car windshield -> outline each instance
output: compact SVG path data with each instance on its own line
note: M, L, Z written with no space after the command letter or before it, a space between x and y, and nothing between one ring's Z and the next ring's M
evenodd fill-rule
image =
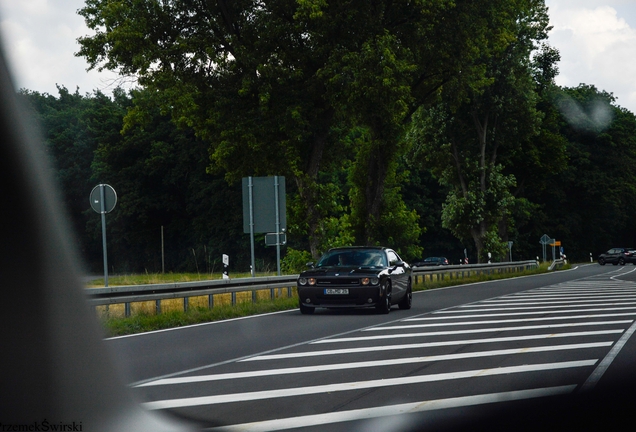
M384 255L380 250L366 249L339 249L329 251L323 255L315 267L351 266L360 267L382 267L386 266L386 261Z

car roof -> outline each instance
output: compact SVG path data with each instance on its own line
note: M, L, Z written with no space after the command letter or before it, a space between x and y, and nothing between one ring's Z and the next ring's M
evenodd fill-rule
M370 250L368 249L375 250L387 250L390 248L378 246L344 246L340 247L330 248L327 252L343 250Z

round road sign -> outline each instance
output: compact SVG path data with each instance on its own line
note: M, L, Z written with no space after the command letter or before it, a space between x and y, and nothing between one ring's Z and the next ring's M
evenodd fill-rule
M105 184L101 184L94 187L90 194L90 204L93 210L98 213L107 213L111 212L114 208L116 204L117 200L117 196L115 190L109 185ZM102 201L102 196L103 198L103 204Z

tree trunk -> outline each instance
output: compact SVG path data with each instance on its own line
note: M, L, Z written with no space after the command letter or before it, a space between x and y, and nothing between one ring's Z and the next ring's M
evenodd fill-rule
M298 187L300 197L304 204L304 218L308 228L308 236L310 253L314 259L318 259L320 252L318 248L321 239L317 236L322 215L318 209L318 204L321 198L317 196L316 185L320 165L326 144L328 131L327 129L314 137L311 155L307 165L306 174L296 178L296 182Z
M486 224L483 222L478 225L478 226L471 229L470 233L475 243L475 247L477 250L477 264L480 264L484 262L488 262L488 259L486 255L489 251L484 251L484 238L486 234Z
M365 245L372 245L377 241L378 225L381 217L382 205L388 168L391 160L391 155L385 154L388 147L383 141L378 143L374 143L374 147L370 153L368 162L367 181L364 188L365 205L366 215L364 222L363 238L361 239Z

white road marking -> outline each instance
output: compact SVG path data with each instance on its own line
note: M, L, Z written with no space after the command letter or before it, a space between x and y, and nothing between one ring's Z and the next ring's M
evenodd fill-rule
M141 404L149 410L166 409L249 401L286 397L298 396L345 391L418 384L420 383L512 374L585 367L593 366L599 359L586 360L505 367L426 375L353 382L283 389L195 397L147 402Z
M471 329L448 331L409 333L369 336L336 338L320 340L312 344L322 344L340 342L353 342L375 340L409 338L439 336L446 336L492 332L520 331L549 329L556 328L565 328L585 326L608 325L631 324L634 320L621 320L617 321L595 322L567 323L562 323L541 325L493 328ZM411 326L397 326L378 328L376 330L408 329Z
M557 306L560 307L565 307L569 305L585 306L589 303L612 302L611 304L624 305L636 304L632 299L621 300L619 299L608 299L603 298L603 299L572 300L560 300L554 301L550 300L534 301L531 302L527 301L520 302L507 300L506 302L488 302L490 303L483 302L459 307L474 307L485 306L489 307L512 306L523 306L546 305L552 305L565 304L565 306Z
M636 310L636 306L631 306L627 307L596 308L590 309L574 309L558 311L554 310L550 311L516 312L496 313L485 314L463 315L467 313L484 312L479 310L467 311L450 310L436 311L431 313L432 315L445 314L458 314L453 316L436 316L419 318L415 318L412 320L431 320L454 319L460 319L486 317L509 316L523 316L543 314L582 313L607 311L628 310Z
M619 353L626 343L636 330L636 323L627 330L612 348L606 356L601 362L582 386L580 391L585 392L594 388L597 383Z
M394 405L383 406L339 412L303 416L226 426L208 429L209 431L246 432L268 432L336 423L359 420L368 420L404 414L495 403L561 395L569 394L575 389L576 385L566 385L568 386L552 387L486 394L441 399ZM393 429L398 430L409 425L400 422Z
M615 295L590 294L582 296L580 295L574 296L565 296L561 295L549 296L534 296L512 297L506 297L499 299L481 301L484 304L495 304L511 302L518 303L529 301L541 302L542 303L548 301L552 302L561 301L574 301L578 302L583 301L598 301L599 299L608 300L617 300L621 299L632 300L636 297L636 295Z
M570 307L569 305L551 306L529 307L520 307L494 308L490 305L485 305L485 307L491 307L491 309L480 308L478 304L469 304L471 305L459 306L459 308L474 308L471 312L483 312L492 311L494 312L504 310L535 310L539 309L543 310L561 308L566 307ZM621 302L613 302L609 303L601 303L586 305L580 305L580 307L596 307L615 306L619 306L636 305L636 302L625 303ZM586 311L585 309L581 309L581 311Z
M612 346L612 342L604 342L521 348L440 355L395 359L386 359L374 361L331 364L315 365L305 367L285 368L252 371L232 373L227 373L163 379L138 385L137 387L184 384L213 381L229 380L233 379L283 375L303 373L311 373L373 367L385 367L395 365L456 360L472 358L478 358L531 353L586 349Z
M243 362L297 358L319 356L349 354L369 352L391 351L398 350L462 345L484 343L490 343L509 342L527 340L535 340L559 338L570 337L579 337L601 335L619 334L623 333L623 329L616 330L609 330L586 332L556 333L537 335L529 335L509 337L479 339L467 340L430 342L414 344L392 345L377 346L354 348L292 353L255 356L240 361Z
M376 327L361 330L364 331L369 331L391 329L402 327L407 328L422 328L437 327L460 326L474 325L491 324L499 324L519 322L530 322L583 319L604 318L627 316L632 316L636 315L636 311L632 312L623 313L603 314L577 315L554 317L526 318L495 320L466 321L460 322L450 322L422 324L416 324L405 326L398 326ZM424 318L415 318L411 319L406 319L401 322L421 321Z

